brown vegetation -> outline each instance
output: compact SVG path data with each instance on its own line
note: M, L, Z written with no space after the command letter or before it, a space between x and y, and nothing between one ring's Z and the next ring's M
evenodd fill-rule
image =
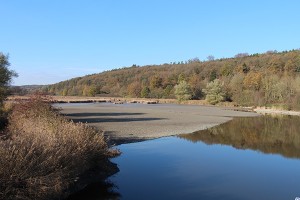
M239 149L252 149L266 153L279 154L289 158L300 158L300 137L299 116L272 116L274 117L268 116L263 116L251 118L236 118L226 123L206 130L198 131L194 133L180 135L180 137L194 142L202 141L207 144L220 144L229 145Z
M36 98L29 101L17 103L13 108L9 118L9 123L5 136L0 139L0 155L1 159L0 166L0 199L58 199L67 196L71 189L84 179L83 174L89 170L96 169L103 179L107 173L111 173L111 164L108 159L118 154L118 152L109 149L105 140L103 134L90 127L85 124L72 122L67 120L63 117L47 103L40 98Z
M216 60L212 59L202 62L198 59L193 59L183 62L174 63L159 65L151 65L140 67L135 65L129 68L123 68L77 78L65 81L43 88L44 92L57 95L86 96L133 97L162 98L174 99L175 97L175 86L184 80L190 89L189 94L193 100L205 99L205 90L208 84L216 79L223 83L222 90L223 96L215 99L221 99L224 101L233 101L236 105L249 106L281 105L286 109L300 109L300 50L293 50L283 52L269 51L263 54L255 54L249 55L246 53L237 54L234 58L220 59ZM214 99L211 95L208 99Z
M69 96L47 96L47 98L51 99L51 102L56 103L101 103L105 102L114 103L120 102L127 103L131 103L152 104L156 104L154 103L163 104L175 104L179 102L175 99L164 99L144 98L124 98L120 97L116 98L110 97L89 97ZM12 102L22 100L27 101L31 98L31 94L27 96L10 96L7 98L8 102ZM183 102L183 104L198 105L210 105L204 100L188 100ZM226 106L227 105L231 106L233 104L231 104L227 102Z

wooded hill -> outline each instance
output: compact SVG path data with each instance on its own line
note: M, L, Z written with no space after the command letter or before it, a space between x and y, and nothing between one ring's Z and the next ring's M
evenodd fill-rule
M192 99L206 99L213 104L223 101L232 101L239 105L247 106L258 105L283 105L288 109L300 109L300 50L282 51L281 52L271 51L261 54L255 54L249 55L245 53L238 54L232 58L227 58L214 60L212 56L208 58L208 61L201 61L197 58L182 62L158 65L136 66L108 71L97 74L88 75L83 77L75 78L55 84L43 88L44 92L56 95L87 96L109 96L132 97L157 98L178 98L179 100Z

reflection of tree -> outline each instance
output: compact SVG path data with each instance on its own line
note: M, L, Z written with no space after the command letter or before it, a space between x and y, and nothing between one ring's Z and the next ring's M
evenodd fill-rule
M300 158L300 134L299 117L291 116L279 116L275 117L267 116L260 116L262 117L248 118L236 118L222 125L205 130L196 132L191 134L185 134L178 136L193 142L202 141L207 144L223 144L232 146L239 149L251 149L260 151L265 153L280 154L286 157L293 158Z
M114 185L114 183L108 182L102 182L93 183L89 185L84 189L70 196L67 200L83 200L87 199L92 200L97 200L101 199L106 200L117 200L121 198L121 195L117 192L114 190L117 186Z

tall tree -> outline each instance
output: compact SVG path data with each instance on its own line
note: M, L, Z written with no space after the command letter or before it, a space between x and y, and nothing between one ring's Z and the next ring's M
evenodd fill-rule
M17 73L12 70L9 69L10 64L8 60L8 55L4 55L1 51L0 54L0 104L2 107L3 102L9 93L9 86L12 80L12 78L17 76Z
M141 92L141 97L144 98L148 98L150 94L150 90L149 87L145 86L144 86Z
M214 61L215 59L216 58L212 55L208 55L210 56L207 56L207 60L210 61Z
M177 96L178 101L180 102L182 101L191 99L192 95L191 89L189 84L185 81L181 81L180 83L175 86L175 93L174 91L176 98Z
M223 91L223 84L219 79L215 79L214 81L208 83L206 87L206 89L204 89L204 93L206 94L206 100L210 103L214 105L225 100L225 93Z

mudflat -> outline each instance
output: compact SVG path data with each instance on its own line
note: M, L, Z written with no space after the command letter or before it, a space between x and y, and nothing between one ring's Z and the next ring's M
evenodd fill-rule
M62 108L61 113L76 122L88 123L89 125L94 126L104 131L105 135L110 137L111 141L117 144L136 141L149 139L186 133L191 133L200 130L206 129L226 122L230 120L234 117L250 117L257 116L260 114L249 112L243 112L221 107L210 106L188 105L164 104L137 104L127 103L123 104L101 103L73 103L69 104L55 104L55 106Z

